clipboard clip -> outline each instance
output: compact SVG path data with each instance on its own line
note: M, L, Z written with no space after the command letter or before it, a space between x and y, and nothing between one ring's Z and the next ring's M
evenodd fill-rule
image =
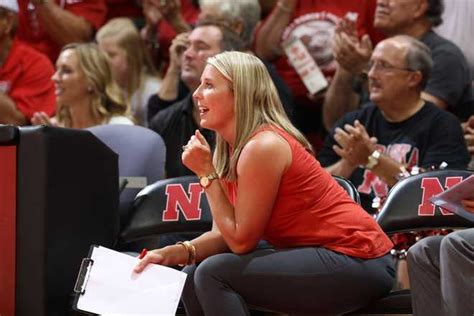
M91 268L94 262L91 258L83 258L81 264L77 278L75 283L74 290L73 288L74 293L79 294L81 295L85 293L85 291L88 279L90 274Z

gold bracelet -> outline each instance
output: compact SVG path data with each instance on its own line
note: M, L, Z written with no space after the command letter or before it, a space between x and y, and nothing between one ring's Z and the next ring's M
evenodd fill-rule
M185 248L188 253L188 257L186 261L187 262L189 262L190 253L187 246L184 244L185 243L180 241L175 244L177 245L181 245ZM188 264L186 263L184 264L178 264L178 266L182 267Z
M196 250L194 245L189 241L186 241L183 243L188 244L190 250L190 254L189 258L188 265L195 264L196 260Z
M175 244L177 245L181 245L185 248L188 253L188 256L186 264L181 264L178 266L190 265L195 263L196 259L196 250L194 245L189 241L180 241Z

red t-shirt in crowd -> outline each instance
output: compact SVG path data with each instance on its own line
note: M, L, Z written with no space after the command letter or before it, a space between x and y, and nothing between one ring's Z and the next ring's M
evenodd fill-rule
M19 24L17 32L17 38L48 56L54 64L62 47L54 42L54 41L46 32L41 24L36 7L28 0L18 0L19 8ZM54 0L60 7L78 16L85 18L93 27L96 30L104 23L107 11L105 0Z
M294 37L300 38L307 48L319 67L327 78L331 79L335 72L337 64L332 55L332 39L335 29L337 23L350 12L357 13L357 28L359 35L369 34L373 42L378 42L381 38L381 34L374 31L373 22L376 4L376 0L299 0L297 4L290 22L285 29L281 38L281 44ZM278 72L288 85L299 102L307 97L308 91L299 76L289 62L285 54L273 61L276 67ZM257 32L256 40L258 40L258 30Z
M319 246L351 256L363 258L374 258L384 255L392 248L393 244L372 217L359 205L352 200L341 186L320 165L314 156L308 152L296 139L278 128L265 127L258 131L273 130L286 140L290 146L292 153L292 163L282 177L271 217L266 227L263 238L273 245L278 248L284 248L304 246ZM228 183L224 181L227 187L230 200L234 206L237 196L237 182Z
M33 114L38 111L43 111L51 117L55 111L55 100L54 85L51 78L54 73L53 65L47 57L26 45L14 40L9 54L4 64L0 69L0 91L8 95L14 101L16 106L29 121Z

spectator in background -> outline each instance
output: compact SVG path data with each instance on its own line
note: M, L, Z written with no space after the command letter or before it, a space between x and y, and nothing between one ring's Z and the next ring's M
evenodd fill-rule
M27 125L35 112L42 111L49 115L53 115L55 110L55 103L54 88L51 78L54 72L54 68L46 56L25 45L14 39L18 18L18 6L16 0L2 0L0 3L0 124Z
M309 139L317 151L320 148L325 131L322 125L322 116L321 111L324 92L310 96L302 80L289 61L288 57L285 53L283 46L295 38L301 39L326 78L330 81L336 69L336 63L333 57L331 46L331 40L336 26L348 13L353 16L357 16L356 26L358 35L368 34L377 40L380 36L373 31L373 16L375 8L375 0L348 1L344 0L307 1L299 0L279 0L270 14L261 24L256 33L255 48L256 53L261 59L274 63L278 72L288 85L293 93L295 100L294 118L296 127L300 129Z
M474 35L474 1L470 0L459 0L455 1L450 1L443 14L443 23L434 30L440 35L451 40L458 45L463 52L470 68L473 92L471 96L472 100L472 107L474 107L474 46L472 42ZM465 134L465 138L471 157L474 157L474 115L471 115L467 121L462 124ZM474 171L474 158L472 158L468 168Z
M442 15L443 22L435 28L436 33L445 38L449 39L459 46L466 58L471 72L471 79L474 79L474 46L472 42L474 38L474 1L470 0L457 0L455 1L449 1L446 6Z
M207 58L223 51L232 50L243 50L243 44L236 34L224 28L214 25L198 25L189 35L185 51L183 52L181 62L182 66L180 75L181 79L190 91L186 97L161 111L151 118L149 127L161 135L167 147L166 158L166 176L170 178L192 174L192 172L183 165L181 159L182 148L198 128L202 133L210 144L214 144L214 137L213 133L207 130L202 130L199 124L199 111L192 98L192 94L200 83L200 77L205 67Z
M52 79L55 85L57 108L57 115L53 118L42 112L37 112L32 119L32 124L54 125L71 128L86 128L97 125L108 124L125 124L132 125L133 121L128 116L128 109L119 87L113 79L110 67L106 56L99 49L95 43L73 43L64 46L56 63L56 71Z
M401 35L408 35L418 39L430 48L432 55L434 66L428 82L422 94L422 98L433 103L439 107L448 110L464 122L474 111L474 105L472 101L471 82L470 74L467 62L460 49L450 41L433 32L433 27L442 24L443 0L414 0L410 1L402 0L377 0L377 8L374 21L375 28L388 36ZM336 56L340 66L332 84L333 89L328 90L324 106L324 120L326 128L330 129L335 122L345 113L358 108L359 104L358 98L353 90L353 83L358 80L360 76L365 77L366 68L372 51L371 46L365 41L360 41L353 35L353 31L342 28L336 33L335 46Z
M438 167L442 162L446 162L450 168L465 168L469 161L469 156L463 140L462 131L455 116L422 99L422 92L429 79L429 75L433 64L428 47L414 38L404 35L399 35L380 42L373 51L368 75L369 81L370 102L359 110L346 114L337 123L326 139L323 150L319 153L318 158L321 163L330 173L350 179L361 194L362 205L368 212L374 212L371 206L373 197L385 198L390 187L398 181L402 172L415 166L422 168Z
M244 0L236 1L214 0L200 0L201 13L199 20L202 22L221 25L233 31L239 35L249 53L252 43L254 30L257 24L260 20L260 7L257 0ZM179 55L183 52L187 42L187 33L182 33L175 38L170 49L170 65L164 78L162 87L158 95L152 97L149 104L149 108L152 113L155 113L171 104L171 103L181 99L189 92L179 79L180 61ZM294 106L293 96L289 88L270 63L264 62L272 78L287 114L291 119Z
M225 25L229 28L233 30L239 35L247 49L251 50L253 43L253 37L255 28L260 21L261 11L258 0L241 0L237 1L213 0L199 0L201 11L199 18L201 20L213 19L218 21Z
M152 117L161 110L166 108L172 104L183 99L188 95L189 91L187 87L180 79L182 56L183 52L185 51L188 44L188 32L184 32L179 34L174 38L170 47L169 60L169 64L164 77L159 91L150 98L147 108L149 112L148 117Z
M169 50L173 39L180 33L190 31L191 25L195 23L199 14L199 6L197 0L143 0L143 13L146 19L146 24L142 31L142 35L149 45L149 48L153 51L152 55L154 59L158 69L163 70L167 68L170 57Z
M106 12L106 7L105 0L77 0L73 1L55 0L18 0L20 10L19 13L19 26L17 36L22 41L48 56L54 64L62 47L68 43L77 42L87 42L93 40L94 32L105 22Z
M256 15L259 15L260 9L257 0L228 1L222 0L200 0L199 5L201 12L199 15L199 20L213 20L211 22L220 24L234 31L240 35L246 46L249 46L251 42L251 35L255 26L258 21ZM163 87L150 103L151 110L153 114L175 102L185 97L190 92L180 80L180 57L186 46L188 33L183 31L174 38L170 47L170 54L169 65L163 81ZM246 17L242 17L241 7L251 7L253 10L245 10ZM245 31L245 27L251 28ZM245 24L244 19L249 22ZM244 38L244 32L246 33Z
M138 125L148 126L147 110L148 98L160 90L161 81L156 72L146 49L138 31L130 19L126 18L115 18L106 23L96 34L96 39L101 50L108 55L110 64L114 78L123 91L126 100Z

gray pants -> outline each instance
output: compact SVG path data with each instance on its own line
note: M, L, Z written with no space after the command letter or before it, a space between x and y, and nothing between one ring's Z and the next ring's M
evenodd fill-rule
M281 250L270 249L258 250L246 255L238 255L230 253L219 254L206 259L198 265L189 266L184 269L188 276L182 298L188 316L202 315L211 316L236 316L249 315L247 305L281 313L317 315L340 314L359 308L389 292L394 282L394 269L391 255L366 260L351 257L322 248L306 247Z
M474 315L474 228L454 232L446 236L435 236L422 239L409 249L407 260L412 297L412 302L414 315L428 315L432 316L439 315Z

